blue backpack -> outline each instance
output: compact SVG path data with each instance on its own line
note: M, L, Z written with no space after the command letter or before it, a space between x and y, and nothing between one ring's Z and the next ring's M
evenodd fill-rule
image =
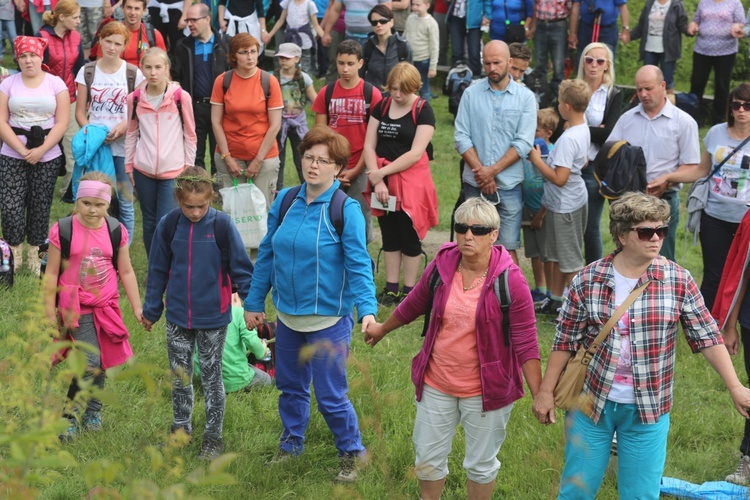
M455 117L458 111L460 101L465 90L471 85L473 78L473 73L469 67L462 63L458 63L455 67L450 70L445 81L444 90L444 94L449 97L449 112Z

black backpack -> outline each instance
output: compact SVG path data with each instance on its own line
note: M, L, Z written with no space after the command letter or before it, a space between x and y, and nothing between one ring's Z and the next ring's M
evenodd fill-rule
M270 98L270 74L266 71L259 68L261 72L261 86L265 95L266 101L266 106L267 108ZM230 69L224 73L223 78L222 84L223 92L226 95L231 83L234 69Z
M547 75L543 72L536 70L523 75L522 81L525 86L534 93L539 109L543 109L549 107L552 99L552 93L550 85L547 79Z
M61 260L60 275L63 271L63 263L70 258L70 252L73 233L73 226L72 219L73 215L61 218L58 222L61 251ZM122 227L120 221L109 215L105 217L109 233L112 250L112 264L116 272L118 272L118 260L119 250L122 239Z
M599 192L605 199L616 200L626 192L639 191L644 192L647 186L645 157L643 151L640 147L631 145L625 140L604 143L592 164L588 168L594 168L594 174L599 184Z
M457 114L461 98L464 92L472 83L473 74L470 68L463 63L459 63L453 68L449 72L444 85L444 94L450 98L448 103L449 111L455 118Z
M364 81L363 90L365 105L365 123L369 122L371 104L373 92L373 87L371 83ZM330 104L332 99L335 86L335 82L325 86L325 106L327 118L326 121L330 125Z
M509 291L508 280L508 267L493 281L493 288L503 316L502 323L502 328L505 345L510 347L510 318L509 309L512 302ZM429 325L434 297L436 289L442 282L437 266L434 266L428 280L428 290L430 295L427 304L427 309L424 316L424 320L422 336L426 335Z

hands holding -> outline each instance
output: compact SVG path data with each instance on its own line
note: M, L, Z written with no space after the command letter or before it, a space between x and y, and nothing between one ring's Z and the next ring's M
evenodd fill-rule
M531 230L540 230L542 227L544 219L546 212L545 210L539 210L534 216L531 221Z
M736 409L746 419L750 418L750 389L749 389L741 385L739 385L729 391Z
M533 401L532 409L534 414L541 424L547 425L556 423L555 412L555 404L554 395L550 392L540 390L537 394Z
M151 332L152 327L154 323L142 316L142 312L141 314L141 318L140 322L141 324L147 332Z
M330 34L326 33L321 38L321 42L324 47L329 47L332 41L332 38Z
M695 36L699 31L699 25L695 21L691 21L688 26L687 30L687 34L690 36Z
M267 32L263 32L261 35L261 40L264 45L267 45L271 39L271 37L269 33Z
M737 38L744 38L745 35L744 30L745 25L740 23L736 23L732 25L731 29L731 33L732 37Z
M722 334L724 341L725 346L730 355L734 355L737 354L739 346L739 335L735 324L727 324Z
M365 332L364 339L365 343L371 347L374 347L386 334L382 324L375 322L373 317L373 320L367 324L367 328L365 328L365 322L363 318L363 332Z
M630 41L631 37L630 35L630 31L626 29L623 29L620 34L619 36L619 40L623 42L623 44L627 45Z
M253 330L254 329L265 321L266 317L264 312L258 312L244 311L244 317L246 325L249 330Z

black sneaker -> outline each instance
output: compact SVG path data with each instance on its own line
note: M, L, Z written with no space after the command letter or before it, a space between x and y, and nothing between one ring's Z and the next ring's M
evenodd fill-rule
M555 300L550 298L551 297L546 297L544 300L535 306L535 312L540 314L557 315L562 305L562 301Z
M400 292L395 292L387 290L384 290L378 295L377 300L380 306L389 307L397 305L401 301L403 297Z
M224 448L222 440L204 436L202 444L200 453L198 455L198 460L206 460L211 461L218 457L218 456L222 454Z

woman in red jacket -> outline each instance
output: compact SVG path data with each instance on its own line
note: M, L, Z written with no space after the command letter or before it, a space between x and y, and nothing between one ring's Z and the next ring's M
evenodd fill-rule
M71 111L68 127L63 139L63 147L66 158L66 165L67 173L63 181L61 192L65 192L70 181L74 163L71 144L72 139L79 129L75 119L76 84L75 79L77 73L84 64L84 57L82 40L77 28L80 23L80 9L77 0L61 0L55 5L54 10L45 12L43 16L43 25L37 36L47 40L47 47L42 62L48 66L50 74L60 77L65 82L70 94Z

